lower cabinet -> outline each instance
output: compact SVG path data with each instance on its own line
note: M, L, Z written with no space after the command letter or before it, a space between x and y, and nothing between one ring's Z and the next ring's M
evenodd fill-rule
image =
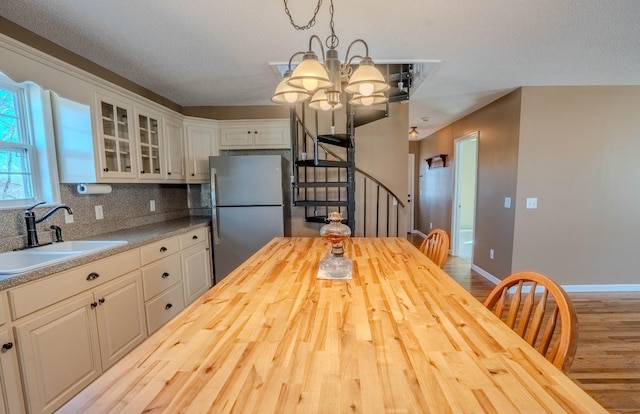
M0 292L0 413L52 413L134 348L139 343L175 316L211 286L211 263L209 233L208 228L201 227L161 240L24 284Z
M185 304L189 304L200 296L211 287L212 282L211 275L211 260L210 249L205 242L182 251L184 294Z
M24 390L29 411L35 413L51 413L96 378L106 369L146 337L144 322L140 272L134 272L101 286L95 290L81 294L45 309L15 324L16 337L20 345L20 361L22 366Z
M17 350L13 336L10 328L0 328L0 375L1 379L0 384L0 414L19 414L25 412L20 381L20 375L17 358Z

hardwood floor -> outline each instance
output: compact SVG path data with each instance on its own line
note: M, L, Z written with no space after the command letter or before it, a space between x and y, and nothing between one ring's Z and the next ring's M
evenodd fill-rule
M579 328L579 340L576 355L569 376L608 410L613 413L640 413L640 292L622 293L613 292L609 293L569 293L578 314ZM456 257L448 257L443 269L478 299L482 301L494 285L471 269L469 263ZM422 240L420 236L409 234L408 239L418 247Z

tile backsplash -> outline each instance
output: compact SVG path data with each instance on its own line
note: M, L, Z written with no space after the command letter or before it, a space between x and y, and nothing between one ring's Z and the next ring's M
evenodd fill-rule
M108 194L82 195L78 194L77 185L63 184L60 187L62 203L72 208L74 222L66 224L64 210L58 211L37 226L40 243L51 242L51 225L61 226L63 239L75 240L132 227L195 215L206 215L210 213L205 185L163 184L111 184L112 192ZM0 210L0 252L24 247L26 243L26 232L23 209ZM40 218L49 211L51 207L35 208L36 218ZM102 206L104 219L96 220L95 206ZM155 211L150 211L150 200L155 200Z

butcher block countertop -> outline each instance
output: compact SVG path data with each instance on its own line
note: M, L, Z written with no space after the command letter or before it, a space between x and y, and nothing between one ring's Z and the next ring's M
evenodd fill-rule
M352 280L324 280L316 278L319 261L328 251L328 243L320 238L276 238L156 333L131 352L61 409L61 413L152 413L221 413L232 412L255 413L385 413L456 412L597 413L606 411L571 380L552 365L404 238L354 238L347 241L346 254L355 262Z

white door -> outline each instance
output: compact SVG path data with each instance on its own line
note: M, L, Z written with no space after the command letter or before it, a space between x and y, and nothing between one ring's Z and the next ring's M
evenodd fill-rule
M473 250L477 170L477 145L478 133L474 132L455 140L454 158L455 162L455 174L452 233L452 255L471 261L473 256Z
M408 154L408 186L407 213L407 233L413 232L414 228L414 197L415 163L415 154Z

